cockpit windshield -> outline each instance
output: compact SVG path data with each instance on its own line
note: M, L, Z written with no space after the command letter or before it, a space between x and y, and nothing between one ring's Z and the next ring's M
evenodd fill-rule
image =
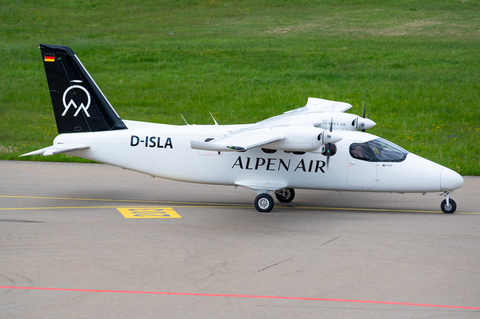
M354 158L361 160L373 162L400 162L404 161L408 153L409 152L393 143L381 138L379 138L363 143L352 143L350 146L350 155Z

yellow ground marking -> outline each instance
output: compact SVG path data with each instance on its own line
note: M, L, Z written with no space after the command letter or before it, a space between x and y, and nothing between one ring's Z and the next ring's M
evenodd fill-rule
M69 206L47 207L18 207L0 208L0 211L17 210L43 210L64 209L99 209L106 208L110 209L112 208L116 209L123 208L118 206ZM171 206L171 208L216 208L226 207L237 208L248 208L252 205L240 205L233 207L230 205L220 205L222 204L214 205L210 205L206 204L204 205L179 205ZM145 206L141 208L149 209L154 206ZM124 207L130 207L129 205Z
M182 218L173 208L169 207L151 207L147 208L135 207L131 207L127 208L117 208L120 213L126 218Z
M0 198L14 198L37 199L46 199L65 200L88 201L114 202L120 202L141 203L164 204L168 204L193 205L224 206L237 206L243 204L239 204L219 203L220 204L212 203L208 203L186 202L162 201L155 200L135 200L113 199L103 199L81 198L73 198L37 196L18 196L0 195Z
M243 204L215 203L178 202L166 201L136 200L106 199L72 198L52 197L28 196L18 196L0 195L0 198L14 198L37 199L73 200L84 201L124 202L137 203L167 204L172 208L186 207L199 208L220 208L224 207L233 208L251 208L253 205ZM278 206L273 209L289 209L312 210L326 210L349 211L383 212L400 212L423 213L434 213L443 214L442 210L434 211L411 210L389 209L357 208L333 207L295 206L297 205L287 206ZM68 207L30 207L8 208L0 208L0 211L5 210L15 210L66 209L79 209L92 208L96 209L101 208L120 208L117 206L72 206ZM480 215L480 212L456 212L453 214L461 214ZM149 206L145 206L142 208L149 208Z

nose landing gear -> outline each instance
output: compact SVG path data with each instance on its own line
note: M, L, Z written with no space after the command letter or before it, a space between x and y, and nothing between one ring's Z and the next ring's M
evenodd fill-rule
M447 198L441 202L441 208L444 213L449 213L447 214L454 213L456 210L456 204L454 200L452 199L450 199L450 193L449 191L445 191L444 193L439 196L444 196Z

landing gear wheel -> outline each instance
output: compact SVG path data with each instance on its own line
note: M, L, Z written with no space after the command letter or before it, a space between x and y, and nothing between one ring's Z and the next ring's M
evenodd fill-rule
M447 205L447 203L446 199L444 200L443 200L441 204L441 208L444 213L454 213L456 209L456 204L454 200L450 199L449 200L449 205Z
M262 212L269 212L273 209L274 205L274 201L272 197L268 194L261 194L256 197L254 204L257 211Z
M286 189L282 189L275 192L275 195L278 201L285 203L291 202L293 200L295 196L295 192L293 188L284 188Z

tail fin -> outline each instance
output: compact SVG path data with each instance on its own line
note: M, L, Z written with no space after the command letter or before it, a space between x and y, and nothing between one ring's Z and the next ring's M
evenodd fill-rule
M46 75L51 97L58 130L59 133L90 132L128 129L125 125L71 48L67 46L57 45L45 45L41 44L39 48L41 49Z

